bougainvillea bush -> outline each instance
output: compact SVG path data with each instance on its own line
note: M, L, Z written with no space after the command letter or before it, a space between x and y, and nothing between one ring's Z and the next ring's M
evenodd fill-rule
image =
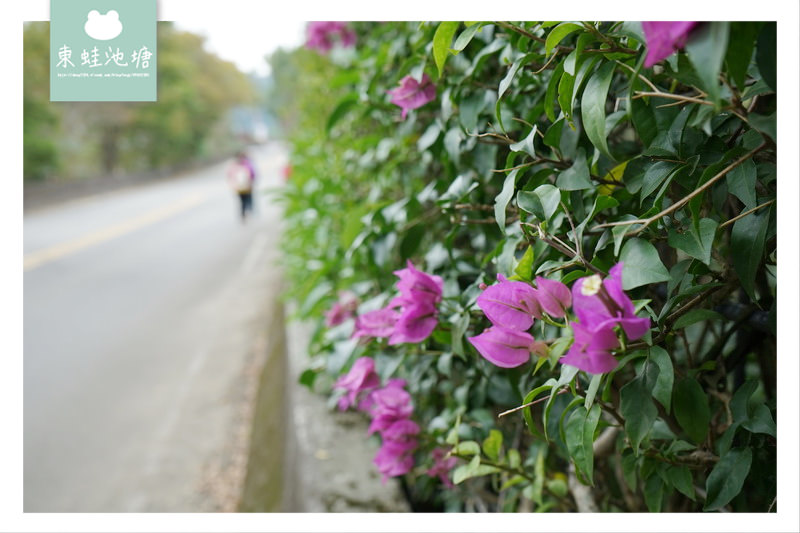
M330 396L331 409L360 410L378 447L373 466L385 479L398 478L416 511L776 511L776 24L757 22L360 22L309 24L308 46L271 57L276 82L270 98L291 140L291 171L282 194L288 222L283 246L297 315L318 325L309 347L311 358L302 383Z

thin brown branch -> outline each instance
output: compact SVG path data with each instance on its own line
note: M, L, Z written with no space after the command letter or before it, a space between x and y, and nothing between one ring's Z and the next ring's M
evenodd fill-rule
M747 216L763 208L776 202L775 198L771 200L766 202L746 211L731 219L719 225L719 229L720 229L732 224L738 220Z
M681 101L713 106L712 102L695 97L675 94L658 91L652 92L646 92L636 91L633 97L635 99L645 97L657 97L676 100L680 100Z
M546 396L527 403L501 413L496 417L500 418L507 415L521 410L547 400L550 396ZM558 395L562 394L568 391L569 389L568 387L564 387L555 394Z

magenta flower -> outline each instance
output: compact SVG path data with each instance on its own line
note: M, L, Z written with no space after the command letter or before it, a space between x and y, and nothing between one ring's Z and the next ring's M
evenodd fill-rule
M410 453L413 448L409 448L408 443L400 443L390 440L386 440L383 444L372 461L377 467L382 476L382 482L385 483L388 478L403 475L407 473L413 468L414 464L413 455Z
M346 291L339 292L339 300L325 313L326 319L325 323L327 327L332 327L340 324L352 317L358 305L358 298L352 292Z
M504 368L512 368L527 363L530 359L531 353L546 353L546 346L542 343L537 341L527 332L496 325L494 325L479 335L467 338L484 358L497 366Z
M338 400L338 408L343 411L356 403L358 396L364 394L380 385L380 380L374 369L374 361L368 357L361 357L355 361L348 373L340 377L334 385L334 389L343 389L347 393Z
M327 53L332 49L337 39L343 47L348 47L355 44L356 36L354 32L348 28L345 22L335 21L319 21L308 23L306 29L307 39L305 45L308 48L316 50L322 53Z
M420 431L420 427L409 418L413 410L410 396L404 389L406 382L401 379L390 379L383 388L372 391L369 396L370 406L368 412L373 418L367 433L371 434L378 430L384 442L373 461L383 476L383 483L389 477L402 475L408 472L413 467L414 461L412 453L418 445L416 438Z
M678 49L685 45L690 32L697 24L697 22L691 21L659 21L657 22L650 21L646 22L642 22L642 26L646 41L647 53L644 66L648 68L668 57Z
M395 325L400 315L396 310L389 307L365 313L356 318L354 332L351 338L368 337L376 337L381 338L391 336L394 331Z
M388 344L393 345L404 343L417 343L421 342L429 336L435 328L438 322L436 315L436 309L432 304L426 303L415 303L403 308L395 325L392 335L390 336Z
M635 315L633 303L622 289L622 275L623 263L619 262L609 272L609 276L601 280L599 274L578 279L572 287L572 298L574 311L583 327L592 330L611 327L617 322L623 329L627 337L632 340L642 337L651 327L651 322L649 318L640 318Z
M533 323L534 317L541 318L541 310L536 289L524 282L507 280L503 275L498 274L497 278L499 283L486 288L477 298L477 305L494 325L523 331L529 329Z
M393 97L390 102L402 108L402 119L406 119L407 111L418 108L435 99L436 93L436 88L429 76L424 73L420 83L413 77L408 75L401 79L399 87L386 91Z
M396 422L406 419L410 416L413 411L410 395L403 388L406 382L402 380L391 380L383 388L373 391L370 395L370 400L372 403L369 409L369 414L373 417L367 433L371 434L377 431L382 433L390 427Z
M572 298L569 288L564 284L559 281L551 280L541 277L536 277L537 290L536 294L538 303L541 309L549 315L556 318L561 318L566 316L566 311L570 306L572 302Z
M440 277L417 270L409 260L406 268L393 272L400 279L395 285L400 294L393 298L386 307L357 317L353 337L389 337L389 345L404 343L419 343L429 336L438 323L436 305L442 300L443 279Z
M453 488L454 486L449 476L450 471L457 465L457 458L451 456L447 456L448 451L442 448L437 448L432 451L432 455L434 462L433 466L426 471L426 474L431 477L438 477L441 482L448 488Z
M411 261L407 259L407 267L393 272L400 279L395 285L396 289L400 292L400 295L392 301L400 305L410 303L425 302L433 304L439 303L442 297L443 281L441 276L431 275L416 269Z
M609 350L619 347L619 341L612 328L608 326L597 329L590 329L578 323L570 323L574 333L574 341L568 352L559 360L563 364L573 366L591 374L599 374L609 372L617 366L617 361Z
M402 419L397 421L384 430L380 435L385 439L400 442L409 442L414 441L413 437L419 434L421 428L414 422L407 419Z

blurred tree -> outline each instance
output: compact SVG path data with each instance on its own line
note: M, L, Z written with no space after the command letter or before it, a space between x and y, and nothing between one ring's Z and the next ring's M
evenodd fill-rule
M59 117L57 109L49 103L49 70L47 62L39 58L49 57L49 25L40 23L27 23L24 30L24 37L23 124L23 161L25 178L39 180L46 178L57 170L59 161L55 140Z
M249 78L230 63L204 50L204 37L177 30L171 22L158 22L158 102L49 102L49 22L28 23L25 28L24 111L25 179L43 179L54 174L57 169L67 177L85 177L98 174L109 175L117 172L144 171L173 166L208 156L218 155L218 143L208 141L219 134L219 124L229 110L236 105L250 105L256 102L256 92ZM58 126L61 121L70 123L69 135L59 130ZM59 167L57 162L70 160L69 168Z

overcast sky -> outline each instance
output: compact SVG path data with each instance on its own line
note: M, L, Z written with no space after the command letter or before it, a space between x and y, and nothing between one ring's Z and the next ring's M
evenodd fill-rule
M169 18L170 13L162 13L161 20L173 20L178 28L202 35L206 37L206 48L224 59L234 62L244 72L255 72L262 75L268 74L268 66L264 58L279 47L288 48L296 47L304 42L304 31L305 23L301 21L283 19L261 13L250 13L245 16L237 17L219 16L218 6L210 12L206 9L183 9Z

